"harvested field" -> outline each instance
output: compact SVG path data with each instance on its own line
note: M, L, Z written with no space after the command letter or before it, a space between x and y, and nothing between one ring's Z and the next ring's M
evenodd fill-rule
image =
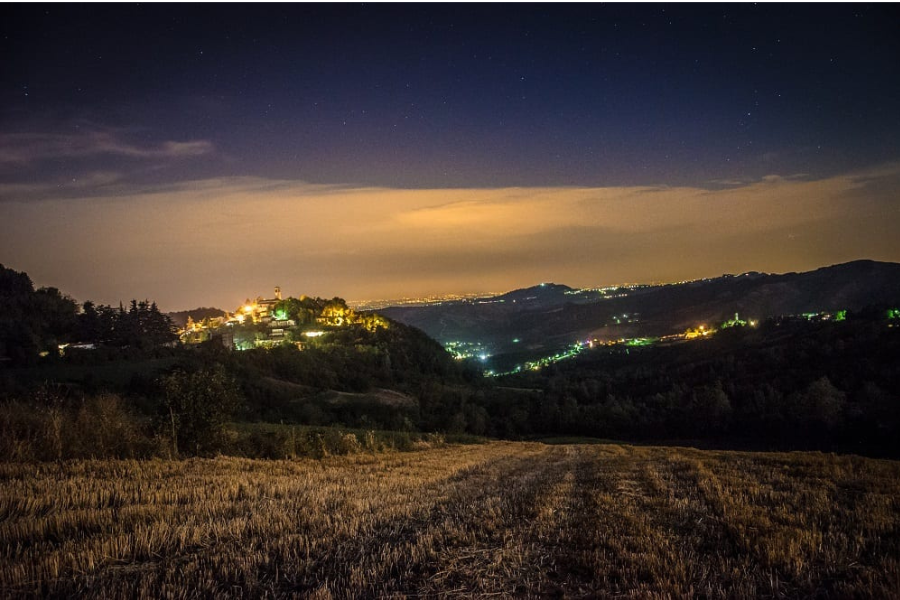
M555 597L892 597L900 587L900 462L815 454L758 454L604 445L591 446L493 443L402 453L332 457L321 460L267 461L227 458L178 461L96 461L0 465L0 596L165 597L291 596L325 598L430 596Z

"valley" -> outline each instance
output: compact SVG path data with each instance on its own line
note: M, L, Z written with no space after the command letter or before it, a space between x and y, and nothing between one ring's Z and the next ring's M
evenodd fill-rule
M754 272L666 284L625 285L580 289L547 283L495 296L381 308L378 313L421 329L460 358L475 358L482 362L485 370L500 373L528 369L536 364L556 362L559 354L573 356L589 344L608 345L684 339L695 339L701 329L711 332L736 321L752 325L774 318L833 319L840 311L857 310L878 304L890 309L900 296L900 264L856 261L802 273L768 274Z

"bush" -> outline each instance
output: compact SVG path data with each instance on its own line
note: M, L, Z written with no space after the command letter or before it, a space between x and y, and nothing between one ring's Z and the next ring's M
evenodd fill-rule
M354 454L359 452L362 450L362 446L359 442L355 434L351 433L347 433L340 436L338 447L338 454Z
M139 458L152 456L158 452L158 443L151 437L145 423L126 408L118 395L106 394L78 399L67 398L57 390L41 388L29 402L13 401L0 405L0 455L14 461L55 460L82 458Z
M73 449L72 454L81 457L112 458L133 458L149 456L155 451L155 443L142 430L142 423L129 411L124 407L121 398L114 394L104 394L84 400L83 404L74 414L66 437Z
M162 378L160 382L164 397L161 412L157 420L158 430L170 440L173 455L185 454L208 455L225 448L229 442L225 427L239 406L240 398L237 384L225 371L221 364L213 367L201 369L193 372L178 370Z

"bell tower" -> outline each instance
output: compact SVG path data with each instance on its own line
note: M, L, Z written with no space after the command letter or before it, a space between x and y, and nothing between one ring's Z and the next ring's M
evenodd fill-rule
M280 301L281 300L282 300L281 290L280 286L276 286L274 289L275 295L275 299Z

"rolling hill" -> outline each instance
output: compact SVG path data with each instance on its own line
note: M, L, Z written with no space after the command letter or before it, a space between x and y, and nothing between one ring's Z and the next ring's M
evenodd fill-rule
M419 328L442 343L454 341L480 342L493 354L554 349L585 338L611 339L672 334L705 323L720 323L739 313L743 318L762 319L773 316L837 310L858 310L870 305L892 305L900 302L900 264L860 260L800 273L771 274L752 272L676 284L636 286L599 290L577 290L559 284L543 284L497 296L436 305L389 307L378 312L391 318Z

